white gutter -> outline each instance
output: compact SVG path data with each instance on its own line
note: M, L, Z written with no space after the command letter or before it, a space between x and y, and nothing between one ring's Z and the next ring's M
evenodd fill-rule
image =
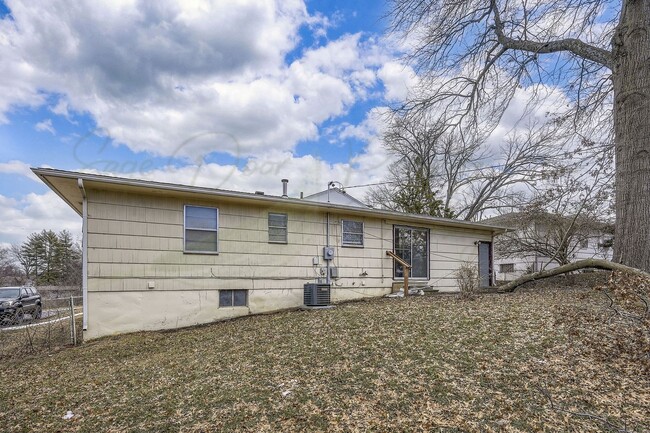
M83 198L82 205L82 281L83 311L82 330L87 331L88 305L87 297L88 293L88 245L87 247L88 239L88 209L86 192L83 183L83 179L78 178L77 182Z

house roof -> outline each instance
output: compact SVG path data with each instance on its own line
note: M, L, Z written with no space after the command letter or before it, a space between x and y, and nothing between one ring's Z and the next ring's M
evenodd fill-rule
M494 233L502 233L504 229L496 226L482 223L412 214L352 205L267 195L195 186L119 177L90 173L67 171L48 168L32 168L33 172L71 207L82 216L83 189L88 190L94 189L158 195L200 199L219 199L225 201L253 204L281 205L288 209L310 209L314 211L337 212L353 215L392 219L405 222L490 231Z
M520 220L522 213L520 212L511 212L505 214L499 215L481 220L482 222L487 224L494 225L502 227L509 229L514 229L515 224Z
M324 203L332 203L364 208L368 207L367 205L339 188L332 188L307 196L302 200L306 200Z
M545 212L538 214L531 214L523 212L510 212L482 220L481 222L505 228L509 230L514 229L524 223L547 220L548 221L563 221L570 222L573 220L573 216L564 216L547 212ZM591 228L595 229L607 234L613 234L613 228L612 224L600 221L594 221L588 220L580 216L577 221L584 223L588 223Z

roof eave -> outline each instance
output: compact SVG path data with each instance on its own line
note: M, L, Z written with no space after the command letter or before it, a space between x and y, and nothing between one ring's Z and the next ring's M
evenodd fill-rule
M31 171L49 187L56 194L76 212L79 216L83 216L82 210L77 206L74 203L49 181L49 179L40 171L44 169L41 169L32 167Z
M432 217L424 215L410 214L371 208L350 206L274 196L262 195L194 186L166 183L153 181L116 177L89 173L75 172L46 168L31 168L34 173L78 213L81 211L48 180L48 176L75 179L81 179L88 182L95 182L111 184L121 186L127 186L170 191L184 193L190 193L260 202L289 205L298 207L315 208L323 210L375 216L390 219L451 227L490 231L494 234L504 233L506 229L500 227L460 220L456 220Z

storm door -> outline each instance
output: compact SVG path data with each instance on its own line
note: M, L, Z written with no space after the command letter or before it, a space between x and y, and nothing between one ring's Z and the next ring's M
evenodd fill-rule
M478 242L478 257L479 277L480 287L484 288L492 285L492 242Z

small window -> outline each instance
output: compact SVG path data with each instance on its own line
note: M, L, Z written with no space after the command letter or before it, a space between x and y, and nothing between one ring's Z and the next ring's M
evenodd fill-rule
M500 264L500 273L508 273L513 272L515 271L514 264L515 263L508 263L504 264Z
M219 307L230 307L247 306L247 290L220 290L219 295Z
M288 224L288 218L287 214L275 213L268 213L268 227L269 243L287 243Z
M580 243L580 248L588 248L589 246L589 240L587 239L582 239Z
M597 245L601 248L609 248L613 247L613 238L603 238L602 242L601 242Z
M184 250L187 252L214 253L218 253L218 209L216 208L193 206L185 205L184 228Z
M342 246L348 246L363 247L364 243L363 233L364 227L363 222L359 221L346 220L342 220Z

